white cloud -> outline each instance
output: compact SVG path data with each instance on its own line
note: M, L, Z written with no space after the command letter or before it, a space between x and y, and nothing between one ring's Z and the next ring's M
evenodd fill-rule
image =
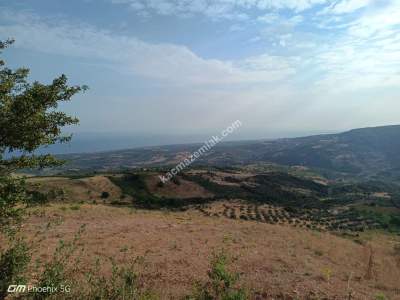
M319 85L328 90L341 90L345 89L356 90L360 90L381 87L395 87L400 85L400 41L400 34L399 30L400 22L400 3L391 2L392 4L365 14L346 25L344 34L338 38L335 42L319 50L315 58L315 63L323 72L323 76L319 81Z
M296 27L304 21L304 17L300 15L295 15L291 17L284 17L279 14L267 14L260 17L257 21L263 25L266 25L261 30L256 40L262 40L267 41L275 47L285 47L289 46L297 49L300 42L296 37L300 35L305 39L306 34L299 34ZM304 44L305 40L300 43Z
M374 35L378 38L380 38L391 35L394 33L399 31L400 21L400 2L393 2L392 4L385 7L364 15L350 24L349 29L349 33L354 36L362 38L368 38Z
M253 9L261 13L272 10L282 10L287 9L299 12L309 9L316 5L327 3L331 0L198 0L194 1L182 0L108 0L113 3L118 4L123 4L127 5L136 12L148 14L169 15L185 17L198 14L215 19L227 19L246 20L249 18L245 11Z
M66 22L43 20L34 15L18 14L3 11L0 16L4 24L0 26L0 34L6 36L14 36L17 41L16 46L39 51L95 59L111 64L120 70L152 79L180 85L224 85L235 84L239 85L281 83L285 81L289 86L295 82L302 82L302 88L311 90L315 83L321 91L338 91L395 86L399 84L400 54L400 3L392 2L391 4L365 13L352 19L332 18L319 15L311 22L298 14L286 19L276 13L264 14L260 21L268 24L260 34L249 39L249 43L267 39L278 47L283 48L292 54L271 54L271 52L237 60L207 59L203 58L184 45L148 43L134 37L118 35L111 32L97 29L86 24L70 24ZM303 8L322 1L237 1L225 0L225 6L221 6L221 11L231 4L247 7L273 5L278 8L285 6ZM327 37L322 34L296 31L296 26L302 22L316 26L325 21ZM161 5L159 1L148 2L142 5L156 5L166 13L171 13L170 0L163 0L166 4ZM199 1L192 11L207 9L206 1ZM189 1L174 1L174 5L181 5L179 9L184 10ZM242 26L235 24L230 27L231 30L243 30ZM329 28L329 22L333 22L336 29L333 34ZM117 0L124 2L132 0ZM335 7L344 1L340 1Z
M262 15L258 17L257 16L257 21L267 24L271 24L279 20L279 15L276 13L269 13Z
M320 90L337 93L345 91L356 91L360 93L366 90L381 88L396 87L400 85L400 35L400 3L396 0L389 0L376 5L371 1L341 1L336 2L327 9L323 9L324 14L317 14L314 20L316 26L325 31L326 39L322 33L317 38L321 40L315 46L307 63L309 67L316 75L316 84ZM366 8L354 14L349 13L362 8ZM335 14L341 12L339 17ZM335 12L331 10L338 8Z
M362 8L366 7L371 4L375 0L342 0L336 3L335 3L329 7L328 12L335 14L338 14L351 13Z
M371 45L368 47L362 44L358 45L348 40L344 40L339 44L331 49L321 53L315 58L315 62L323 72L321 77L318 81L318 85L325 90L335 92L345 90L361 91L367 89L399 86L400 82L400 74L398 71L400 68L400 49L388 49L382 48L379 51L379 45ZM398 40L389 42L391 46L398 45Z
M157 83L155 89L146 95L146 100L154 99L156 116L150 120L146 112L150 108L138 100L133 106L130 102L134 96L124 95L123 105L115 105L122 116L123 128L128 128L132 125L130 120L135 119L138 125L166 129L173 125L181 128L182 117L188 126L221 126L240 115L242 121L249 125L274 127L290 126L295 129L307 119L312 126L349 120L345 113L359 114L359 106L374 97L373 90L381 96L381 91L396 90L375 101L394 105L400 84L400 2L393 0L388 5L362 9L351 1L263 0L232 0L198 1L168 0L150 1L112 0L128 5L142 14L172 15L181 17L202 14L213 19L224 18L248 21L251 26L246 27L246 22L229 22L230 30L242 30L239 34L233 33L235 40L240 38L249 43L249 52L259 51L257 55L233 60L204 58L186 46L169 43L149 43L134 37L101 29L85 24L72 23L55 19L46 19L24 13L0 11L0 36L12 36L16 38L16 47L48 53L90 59L90 63L110 65L120 72L141 76L144 82ZM318 5L320 11L328 7L328 14L318 15L315 10L303 13L301 11ZM248 19L247 10L256 10L260 18ZM104 120L109 114L109 101L104 101ZM161 105L165 100L173 99L174 105ZM222 45L220 54L224 51L235 54ZM240 55L245 55L247 48L241 48ZM258 28L251 37L246 33ZM154 118L164 123L154 125ZM271 43L276 43L278 48L271 47ZM265 44L265 53L260 53ZM128 82L131 77L123 76ZM280 9L285 9L284 17Z
M294 16L288 20L288 24L289 23L293 25L297 25L303 22L304 21L304 17L300 15L295 15L297 16Z
M1 18L4 23L0 28L0 36L13 36L16 40L15 46L42 52L100 60L112 64L117 68L145 77L166 81L177 84L197 84L266 83L283 79L295 73L295 67L291 65L294 61L289 58L273 56L266 54L248 59L233 61L210 59L205 59L197 55L185 46L170 44L153 44L144 42L134 37L122 36L84 24L71 24L64 22L43 20L34 15L22 14L17 14L10 12L1 12Z
M288 9L300 12L310 8L316 5L321 4L327 3L329 0L260 0L255 2L257 2L257 7L262 10L269 9Z

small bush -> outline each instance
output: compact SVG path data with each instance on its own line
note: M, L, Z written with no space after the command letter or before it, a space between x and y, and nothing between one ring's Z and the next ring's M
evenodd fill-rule
M110 198L108 197L110 196L109 192L105 191L104 190L101 194L101 198L104 199Z
M22 276L31 258L28 247L26 243L20 240L16 240L10 248L0 254L0 299L4 299L7 295L7 290L9 285L17 283L22 285L25 281L23 276Z
M75 276L82 267L82 263L80 259L85 248L81 248L82 234L85 229L84 224L76 234L72 241L60 241L59 245L56 249L50 261L44 265L44 269L38 280L37 286L70 287L70 293L66 294L60 289L53 293L33 293L29 299L36 300L68 300L72 299L81 300L99 300L106 299L114 300L125 299L146 300L155 299L154 295L150 292L141 288L140 277L135 271L136 264L141 263L144 258L138 257L132 260L129 264L119 267L111 257L110 259L112 270L111 276L99 275L104 262L97 258L94 265L87 270L84 278ZM129 248L123 247L121 251L126 252Z
M326 282L330 282L330 281L332 274L332 269L328 268L324 268L322 271L322 273L323 277Z
M199 284L197 285L195 294L190 296L186 297L187 299L200 300L212 300L216 299L231 300L243 300L247 299L246 293L243 289L237 288L235 286L240 276L227 270L227 264L229 260L227 256L224 251L220 252L215 254L214 255L211 261L211 268L209 272L208 271L209 282L203 285Z
M138 276L134 270L134 263L133 263L127 267L119 268L112 259L111 261L112 265L112 274L110 279L99 275L98 276L101 264L99 259L97 260L94 272L90 272L87 277L89 288L84 298L89 299L151 299L140 293L137 287L138 285Z
M383 293L379 293L375 295L375 300L387 300L387 298Z
M37 191L31 191L27 192L30 197L29 198L28 204L31 205L42 205L48 202L50 197L52 197L52 193L51 192L47 194Z
M160 180L157 184L158 189L159 188L163 188L164 187L164 183L161 181Z
M79 230L75 235L72 241L67 242L60 240L51 260L44 265L44 269L42 273L39 278L37 286L49 286L54 287L67 286L71 286L76 269L72 269L68 267L74 254L78 253L79 243L81 240L81 236L85 229L85 225L82 225ZM33 293L33 300L41 300L52 296L52 293ZM78 258L71 264L77 267L79 262L79 254Z
M323 254L324 254L322 250L317 249L317 250L314 251L314 254L318 256L323 256Z

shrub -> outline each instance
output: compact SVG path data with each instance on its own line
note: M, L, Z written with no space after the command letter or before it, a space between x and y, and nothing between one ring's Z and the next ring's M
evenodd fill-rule
M109 192L105 191L104 190L101 194L101 198L104 199L110 198L108 197L110 196Z
M164 183L161 181L160 181L157 183L157 187L161 188L164 187Z
M94 270L91 270L87 275L87 280L89 287L85 294L81 295L81 299L134 299L156 299L149 291L142 291L138 288L139 284L139 277L135 270L135 266L138 261L138 257L125 267L118 267L115 262L111 258L112 270L111 278L107 278L103 276L99 276L101 263L99 259L97 259Z
M322 270L322 274L325 281L330 282L330 281L332 274L332 270L329 268L325 268Z
M375 300L387 300L387 298L383 293L379 293L375 295Z
M37 191L28 191L29 199L28 203L31 205L41 205L47 203L50 197L51 198L53 196L51 192L49 194L45 194L41 192Z
M117 266L114 260L110 258L112 270L111 276L101 275L101 267L104 263L97 258L93 267L89 267L83 278L76 275L83 266L80 260L82 256L84 249L80 248L81 242L81 236L84 231L85 226L82 226L75 236L72 241L60 241L59 245L56 249L50 261L44 265L44 269L38 280L37 286L45 286L58 287L57 291L50 293L31 293L28 299L39 300L49 299L50 300L99 300L103 299L111 300L128 299L147 300L156 298L150 292L141 288L139 275L135 271L135 266L142 261L142 257L137 257L130 263L121 267ZM64 293L61 287L68 287L71 293Z
M198 283L195 294L190 296L186 297L187 299L210 300L216 299L227 300L243 300L248 298L244 290L239 288L235 288L235 285L239 279L239 275L231 272L227 270L228 257L223 250L218 253L214 254L211 263L211 268L208 274L209 282L202 285Z
M0 231L6 233L10 233L9 231L16 225L20 223L22 216L24 212L25 205L20 204L26 204L27 197L25 180L8 176L0 176Z
M1 253L0 260L0 299L4 299L7 295L7 290L9 285L17 283L19 284L23 284L25 280L22 274L24 273L25 269L31 258L28 247L26 243L20 240L16 240L12 246L5 251Z
M72 210L80 210L80 205L71 205L70 208Z
M79 230L75 235L72 241L67 242L60 240L58 245L53 255L51 260L44 265L44 269L42 273L39 278L37 286L47 286L54 287L67 286L71 285L74 276L73 275L76 270L68 268L68 264L73 256L78 250L80 239L81 241L81 236L85 229L85 225L82 225ZM35 300L44 299L51 296L51 293L34 293L33 297ZM79 259L72 263L76 268L78 267Z
M323 256L323 254L324 254L322 250L317 249L317 250L314 251L314 254L318 256Z

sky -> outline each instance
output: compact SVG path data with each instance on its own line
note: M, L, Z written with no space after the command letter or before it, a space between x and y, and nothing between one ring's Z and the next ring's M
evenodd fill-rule
M265 138L347 130L353 128L393 124L400 124L400 0L132 0L63 0L8 1L0 0L0 39L11 37L16 40L14 45L2 54L10 67L25 66L31 68L31 79L48 82L64 72L72 84L86 84L91 88L60 108L80 118L80 125L69 130L74 132L119 135L153 136L164 137L163 143L191 140L219 132L237 119L243 123L236 136L241 139Z

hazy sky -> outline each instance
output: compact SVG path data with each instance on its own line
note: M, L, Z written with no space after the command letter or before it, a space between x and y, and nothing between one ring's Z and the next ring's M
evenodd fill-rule
M64 72L73 84L88 84L91 90L79 96L63 108L80 118L81 124L73 130L80 132L116 132L165 134L172 135L203 134L218 132L237 119L242 120L241 137L268 137L280 133L342 130L349 128L400 123L400 0L394 0L129 0L70 0L0 1L0 38L14 37L17 41L12 48L3 53L10 66L30 66L33 79L47 81Z

